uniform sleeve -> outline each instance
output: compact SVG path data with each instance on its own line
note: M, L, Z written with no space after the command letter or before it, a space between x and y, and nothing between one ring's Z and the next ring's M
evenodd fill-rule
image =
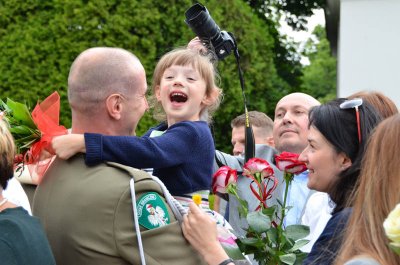
M182 122L172 126L162 135L157 137L151 138L147 136L140 137L130 136L108 136L96 134L85 134L86 155L86 165L95 165L104 161L115 162L137 168L161 168L175 166L184 163L190 154L196 151L197 146L201 145L203 128L192 122Z
M1 264L14 265L18 265L13 249L10 247L8 243L2 240L0 240L0 250Z

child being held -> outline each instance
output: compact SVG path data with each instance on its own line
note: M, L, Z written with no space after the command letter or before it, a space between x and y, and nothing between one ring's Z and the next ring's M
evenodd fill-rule
M66 159L79 152L86 152L86 165L95 165L107 161L115 162L138 168L153 168L153 174L161 179L173 196L190 197L194 193L202 193L204 198L211 186L215 148L212 136L208 124L210 120L210 114L218 108L222 93L215 83L215 69L209 58L192 49L178 48L164 55L157 64L154 72L152 86L155 105L155 118L163 122L151 129L142 137L132 136L110 136L90 133L65 135L55 138L51 144L55 152L60 158ZM135 115L135 110L130 108L131 116Z

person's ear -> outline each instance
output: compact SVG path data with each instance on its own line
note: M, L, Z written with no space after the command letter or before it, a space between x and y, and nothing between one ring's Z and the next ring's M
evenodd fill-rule
M341 152L340 165L341 163L340 167L342 171L346 170L347 169L352 165L352 161L351 160L346 154L342 153Z
M121 95L119 94L112 94L108 96L106 100L106 108L109 115L112 119L120 120L121 118L121 113L123 108L123 104L122 103L123 99Z
M161 101L161 90L159 85L157 85L154 90L155 92L155 94L157 101Z
M269 136L271 137L267 137L267 144L272 147L275 147L273 136Z
M213 104L217 99L219 95L220 91L217 89L212 89L209 94L209 95L206 93L203 98L202 103L203 105L208 106Z

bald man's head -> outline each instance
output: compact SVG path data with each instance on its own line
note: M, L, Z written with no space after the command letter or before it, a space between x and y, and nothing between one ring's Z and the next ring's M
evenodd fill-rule
M282 98L276 105L274 121L273 134L276 149L281 152L286 151L300 154L307 145L308 125L309 121L308 117L308 113L311 108L320 104L320 102L311 96L303 93L292 93Z
M100 103L104 101L110 94L117 93L124 95L128 95L133 93L141 80L142 79L137 77L143 75L144 69L137 57L128 51L118 48L97 47L88 49L83 52L76 58L71 67L68 79L68 97L72 110L83 113L93 111L101 107Z

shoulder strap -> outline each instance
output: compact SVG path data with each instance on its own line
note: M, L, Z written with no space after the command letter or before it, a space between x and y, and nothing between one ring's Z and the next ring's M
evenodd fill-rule
M139 224L138 220L136 202L135 181L138 181L143 179L150 178L146 173L140 170L116 163L110 162L106 162L107 165L113 167L126 171L131 177L130 182L130 187L132 203L132 207L135 227L135 230L138 243L139 254L141 261L141 265L146 265L146 263L144 255L144 251L141 237L141 233Z
M136 233L137 237L139 252L140 257L142 265L146 265L144 254L143 246L141 237L141 233L139 224L138 220L136 202L136 196L134 183L134 179L132 178L130 181L130 186L132 202L133 209L133 213Z
M173 213L175 217L178 221L180 225L183 221L183 216L188 213L187 212L179 202L173 197L165 186L163 182L158 178L154 176L151 176L153 180L157 182L160 186L164 194L164 196Z

